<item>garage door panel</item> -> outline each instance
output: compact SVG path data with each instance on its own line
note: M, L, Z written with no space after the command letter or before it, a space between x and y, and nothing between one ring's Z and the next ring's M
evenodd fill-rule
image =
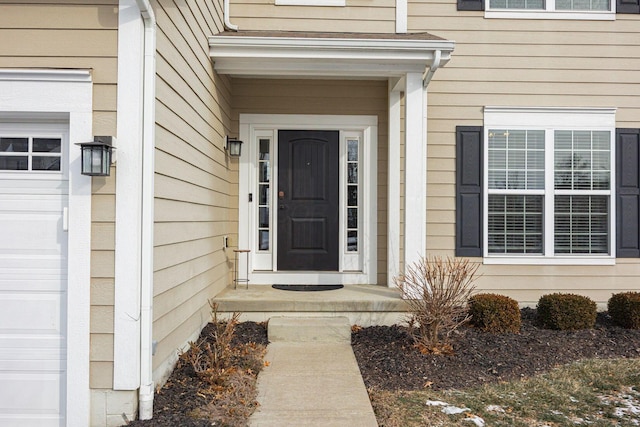
M35 291L54 292L63 289L67 279L67 275L56 274L60 269L54 269L43 271L39 270L31 274L32 277L26 277L29 271L25 269L9 269L5 277L0 280L0 294L5 291L11 291L17 289L24 291Z
M0 334L10 334L51 335L62 336L66 327L65 322L62 321L62 311L65 305L62 301L64 294L33 294L3 293L2 297L4 308L0 313ZM40 337L33 337L34 340ZM25 339L21 337L18 339Z
M17 371L27 373L31 372L54 373L58 373L66 371L65 366L66 352L59 348L61 344L58 340L44 340L51 341L49 349L43 347L38 349L28 348L19 348L20 358L16 354L15 349L7 348L0 351L0 357L3 361L3 369L0 373L0 375L8 375L10 371Z
M49 200L54 197L39 198L30 196L22 198L0 196L0 206L4 206L0 212L0 224L2 224L3 237L0 241L0 268L6 267L10 268L14 260L32 260L37 262L39 257L57 260L59 265L66 264L67 237L62 225L64 204L62 200ZM33 264L31 268L37 268L40 264ZM31 258L21 258L27 255Z
M0 402L0 425L20 427L25 426L59 426L63 424L64 415L60 410L61 405L60 396L65 396L64 385L64 371L58 371L44 372L40 371L8 373L0 372L0 382L13 392Z
M68 150L69 143L67 126L59 123L34 123L25 121L12 123L0 121L0 142L4 139L3 157L20 156L29 157L25 167L0 170L0 427L53 426L59 427L65 425L67 365L67 316L68 236L64 222L69 201ZM12 138L21 138L20 154L10 150L8 144L17 144ZM47 164L59 164L60 168L42 169Z
M51 176L46 179L36 178L32 176L21 174L5 176L0 180L0 194L9 195L16 195L20 196L27 195L39 195L37 196L67 194L68 180L57 179L51 179Z

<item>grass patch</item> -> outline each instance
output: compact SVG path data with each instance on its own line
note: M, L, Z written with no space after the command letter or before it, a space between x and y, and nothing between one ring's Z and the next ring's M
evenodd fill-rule
M395 392L375 390L369 390L373 407L381 427L440 426L481 425L478 417L488 426L520 426L524 427L539 426L640 426L640 359L589 359L563 366L536 377L483 386L466 390L432 391L401 391ZM444 406L427 406L426 400L446 402L450 406L469 409L460 414L450 415L443 413Z

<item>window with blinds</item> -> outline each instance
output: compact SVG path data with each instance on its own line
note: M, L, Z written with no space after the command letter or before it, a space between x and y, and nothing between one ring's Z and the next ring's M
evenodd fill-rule
M555 254L607 254L609 250L609 238L608 233L611 166L611 133L604 131L554 131L554 190Z
M487 130L487 248L488 254L531 255L553 255L610 254L611 172L611 149L612 137L610 131L535 129L491 129Z
M545 130L490 129L488 135L488 253L516 254L542 253L543 231L542 227L544 179L545 169Z
M515 11L534 11L551 12L555 11L564 12L607 12L611 11L611 5L609 0L489 0L489 10L506 11L510 10Z

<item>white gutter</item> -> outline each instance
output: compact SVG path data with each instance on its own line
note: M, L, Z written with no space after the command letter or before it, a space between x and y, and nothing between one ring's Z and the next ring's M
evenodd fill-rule
M238 31L238 26L236 25L231 24L230 19L230 14L229 10L230 4L230 0L224 0L223 7L223 17L224 25L225 29L232 31Z
M142 116L143 137L142 160L142 202L141 235L141 279L140 302L140 368L139 409L139 419L144 420L151 419L153 415L154 384L152 374L152 336L153 274L154 175L155 133L155 85L156 63L156 22L154 12L148 0L136 0L144 23L143 91L142 96L143 111Z
M434 58L431 66L426 69L423 75L423 86L425 87L428 85L436 71L440 66L441 61L442 57L442 53L441 50L435 50L434 54Z

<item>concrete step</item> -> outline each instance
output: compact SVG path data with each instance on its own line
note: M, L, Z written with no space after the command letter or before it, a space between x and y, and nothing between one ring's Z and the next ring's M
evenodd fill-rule
M218 313L225 315L235 312L241 313L241 321L251 321L260 322L267 321L273 317L339 317L344 316L349 318L350 324L363 326L382 325L391 325L400 323L404 320L407 308L406 301L402 300L397 289L374 285L347 285L343 289L317 292L298 292L277 290L267 285L249 285L248 290L243 287L238 289L228 288L214 298L214 302L218 303Z
M350 343L351 337L351 325L347 317L271 317L268 323L268 338L270 342L319 342L342 343Z

